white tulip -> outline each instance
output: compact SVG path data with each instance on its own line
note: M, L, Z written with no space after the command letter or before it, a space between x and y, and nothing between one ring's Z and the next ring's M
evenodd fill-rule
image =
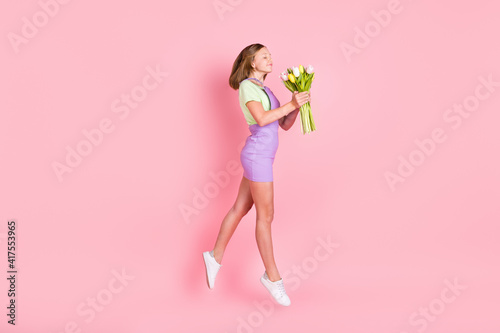
M312 65L309 65L306 69L306 73L311 74L314 72L314 69Z
M288 81L288 75L286 75L282 73L280 76L283 81Z
M293 67L293 73L295 77L299 77L300 73L299 68L297 67Z

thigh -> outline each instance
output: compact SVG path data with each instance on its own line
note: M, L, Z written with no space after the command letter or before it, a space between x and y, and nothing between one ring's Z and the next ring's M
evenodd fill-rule
M237 197L235 202L233 208L236 212L243 215L247 213L252 207L254 203L251 193L250 186L250 182L246 177L242 177L239 188Z
M272 219L274 212L274 195L273 182L258 182L250 181L250 188L253 200L255 204L257 215L257 219L261 218L268 219Z

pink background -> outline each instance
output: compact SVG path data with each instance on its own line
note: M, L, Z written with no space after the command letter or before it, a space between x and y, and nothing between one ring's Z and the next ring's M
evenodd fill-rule
M17 221L17 326L7 324L7 279L0 282L1 332L340 332L344 333L499 332L499 198L500 86L481 86L480 76L500 83L499 2L492 0L466 1L285 1L70 1L44 17L41 4L54 0L2 2L1 97L0 139L1 145L0 276L7 276L7 220ZM280 130L280 144L274 166L275 213L273 236L276 260L293 304L287 308L276 305L259 281L264 269L254 238L255 209L245 216L228 246L214 291L206 287L202 252L212 249L221 222L236 196L243 169L231 174L224 170L239 163L241 145L249 132L238 103L238 93L229 87L228 79L234 59L245 46L258 42L267 46L273 56L274 69L265 82L283 104L292 97L277 75L289 66L313 64L317 73L311 92L316 132L302 136L298 122L287 132ZM65 163L67 145L74 150L79 145L89 153L59 180L51 164ZM397 175L400 155L419 164L391 189L384 175L389 171ZM113 112L113 102L132 92L143 99L128 114ZM98 145L86 146L83 131L95 129L106 118L113 131L94 137ZM425 156L414 140L427 142L436 128L447 138ZM8 36L22 36L25 19L41 26L16 49ZM141 88L148 67L166 73L149 92ZM454 113L454 123L444 119L454 104L470 103L464 116ZM382 27L372 15L388 8L394 11ZM336 246L330 254L318 246L329 237ZM349 44L360 49L347 58L340 46ZM370 31L369 42L357 36L359 29ZM188 206L196 213L185 217L180 211ZM197 200L199 191L209 191L205 201ZM227 8L220 16L215 7L218 2ZM129 277L121 282L114 277L121 272ZM91 301L96 298L99 311L90 309ZM211 174L219 174L222 182L218 186Z

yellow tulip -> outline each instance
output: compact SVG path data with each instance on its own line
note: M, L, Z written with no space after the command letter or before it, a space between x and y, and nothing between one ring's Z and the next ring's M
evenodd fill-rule
M299 69L300 73L304 73L304 67L301 65L299 65Z
M288 76L289 80L293 83L295 83L295 78L293 74L291 72Z

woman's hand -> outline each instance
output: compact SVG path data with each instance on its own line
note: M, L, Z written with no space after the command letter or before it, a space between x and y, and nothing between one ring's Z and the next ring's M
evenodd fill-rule
M309 101L310 101L310 96L309 92L305 91L306 92L300 92L294 91L292 97L292 103L296 108L300 108L301 106Z

